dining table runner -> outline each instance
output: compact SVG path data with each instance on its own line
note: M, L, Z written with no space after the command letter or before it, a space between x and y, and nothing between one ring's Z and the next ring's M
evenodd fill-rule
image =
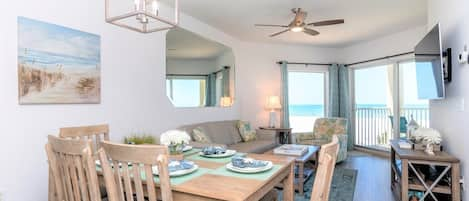
M221 158L210 158L201 156L198 154L194 154L194 155L187 157L186 156L186 160L198 160L211 162L220 163L227 163L231 162L231 160L233 156Z
M192 149L188 151L184 152L183 153L184 157L187 157L192 155L197 154L201 151L201 149L195 148Z
M281 166L279 165L273 165L272 169L263 172L257 173L239 173L229 170L224 166L221 167L216 169L209 172L207 173L211 174L238 178L247 179L266 180L268 179L278 171L280 170Z

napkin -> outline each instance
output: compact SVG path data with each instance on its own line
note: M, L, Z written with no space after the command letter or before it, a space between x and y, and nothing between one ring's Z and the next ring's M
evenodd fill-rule
M267 161L257 160L240 155L239 155L232 157L232 163L234 167L243 168L255 168L264 167L268 165L268 163Z
M190 169L194 167L194 162L185 160L171 160L169 163L169 171L172 172L178 171L181 170L185 170Z
M205 155L215 155L222 154L226 153L226 148L218 146L207 146L209 147L205 147L202 149L202 153Z

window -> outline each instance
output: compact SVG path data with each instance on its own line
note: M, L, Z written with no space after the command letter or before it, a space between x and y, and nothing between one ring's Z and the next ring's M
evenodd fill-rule
M327 72L323 71L312 72L298 71L290 71L288 75L289 93L289 112L290 126L293 130L293 132L308 132L313 131L314 123L317 118L326 116L326 78Z
M167 95L173 102L174 106L179 107L200 107L205 105L206 95L206 87L205 82L206 82L205 78L169 78L166 80L167 84Z
M412 120L421 127L429 127L429 104L428 100L419 100L418 97L415 62L407 61L388 62L381 65L354 68L353 72L354 88L354 119L355 145L373 149L385 150L389 150L389 140L394 139L407 137L408 129L408 124Z

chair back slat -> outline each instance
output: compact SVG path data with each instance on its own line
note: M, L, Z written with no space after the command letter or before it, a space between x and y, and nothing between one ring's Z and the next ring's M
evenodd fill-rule
M333 136L333 139L331 143L323 145L319 153L318 165L311 195L311 201L328 201L329 199L330 189L332 181L336 161L339 148L339 141L337 136Z
M102 148L97 152L102 165L104 178L108 192L109 201L123 201L127 200L144 201L157 201L158 199L155 187L152 167L157 166L159 173L159 177L161 196L160 200L167 201L172 201L172 196L170 184L168 165L168 150L166 146L154 145L134 145L116 144L104 141L101 145ZM112 161L112 166L110 165L109 161Z
M59 136L62 138L78 139L85 140L91 140L92 142L92 153L95 154L100 147L100 143L103 141L109 141L109 127L106 123L102 125L94 125L88 126L74 127L70 127L60 128L60 131Z
M49 136L46 148L50 169L57 198L64 201L89 201L94 200L99 201L101 200L95 164L91 150L91 142L89 141L67 139L63 139L52 136Z

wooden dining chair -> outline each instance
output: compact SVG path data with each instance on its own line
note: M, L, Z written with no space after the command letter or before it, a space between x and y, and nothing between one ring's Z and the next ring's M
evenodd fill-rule
M100 143L103 141L109 141L109 127L106 123L102 125L95 125L76 127L70 127L60 128L60 130L59 137L64 138L92 140L92 151L94 155L100 148Z
M339 141L338 137L334 135L331 143L326 144L322 146L320 150L319 155L318 165L314 182L311 195L311 201L328 201L329 199L330 189L332 181L337 156L339 148Z
M101 201L99 189L98 179L96 171L95 162L91 149L91 141L87 140L75 140L59 138L52 136L48 136L48 142L46 145L46 151L51 172L50 174L52 178L55 191L48 200L69 201Z
M168 201L173 201L170 183L168 164L168 147L160 145L137 145L115 144L106 141L102 143L102 147L98 152L99 157L103 171L104 179L108 195L109 201L155 201L159 200ZM161 198L157 199L152 166L157 166L159 174L159 187L161 190Z

